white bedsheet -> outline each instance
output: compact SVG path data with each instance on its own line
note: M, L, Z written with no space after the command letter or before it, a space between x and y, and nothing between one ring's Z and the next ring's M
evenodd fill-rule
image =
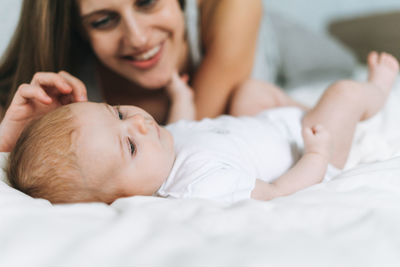
M264 202L250 200L227 206L204 200L171 200L149 197L135 197L118 200L110 206L103 204L50 205L47 201L32 199L0 182L0 267L21 266L37 267L72 266L160 266L164 267L249 266L400 266L400 86L398 82L385 109L375 118L359 127L346 171L329 183L316 185L290 196ZM312 104L322 91L322 86L318 85L313 88L299 88L290 93L296 98L305 99Z

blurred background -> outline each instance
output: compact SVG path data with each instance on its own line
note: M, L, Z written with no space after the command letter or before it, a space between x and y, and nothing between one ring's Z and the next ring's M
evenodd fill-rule
M372 49L391 52L400 58L400 0L290 0L269 0L270 8L276 11L313 31L332 34L350 48L362 60L367 52ZM1 0L0 17L0 54L3 53L12 34L16 25L22 0Z
M367 54L371 50L386 51L393 54L400 60L400 0L337 0L333 1L329 0L269 0L271 8L305 26L312 31L331 34L338 39L353 51L361 62L364 62Z

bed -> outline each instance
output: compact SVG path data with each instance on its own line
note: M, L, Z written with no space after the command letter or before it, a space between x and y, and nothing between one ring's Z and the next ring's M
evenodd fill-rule
M30 198L7 185L4 173L0 171L0 267L15 267L94 266L98 267L131 266L145 267L158 266L166 267L241 266L251 267L266 266L348 267L361 266L400 266L400 80L399 78L385 108L374 118L358 126L349 160L344 171L330 182L316 185L291 195L266 202L252 200L242 201L230 206L206 200L172 200L150 197L135 197L120 199L108 206L100 203L65 205L52 205L46 200ZM280 0L271 2L272 7L300 16L312 26L322 25L319 20L324 19L337 9L355 7L354 1L329 2L317 1L310 5ZM398 42L388 48L386 38L379 44L375 42L366 48L366 42L358 43L359 38L353 32L360 32L358 19L349 21L334 21L329 30L352 49L362 59L371 48L380 50L387 49L399 57ZM325 80L290 89L289 95L305 104L313 105L331 80ZM0 49L1 53L9 39L13 26L2 24L1 30ZM8 8L3 9L4 17L11 16L13 24L17 14L9 9L17 10L21 1L7 0ZM373 17L373 22L368 18L368 23L377 26L375 18L398 35L398 28L388 26L386 18L382 23L382 17ZM355 79L366 79L365 67L358 67L354 75ZM361 6L375 8L377 1L359 1ZM4 166L8 154L0 153L0 165ZM399 7L398 1L380 1L392 3ZM399 15L392 17L398 21Z
M266 202L251 200L239 202L229 206L206 200L170 200L152 197L135 197L120 199L109 206L101 203L65 205L52 205L44 200L31 198L6 185L4 173L0 182L0 266L28 266L32 267L75 266L174 266L276 266L400 266L400 125L399 121L400 107L400 81L398 81L384 110L371 120L363 123L358 127L349 161L345 170L331 182L316 185L289 196ZM289 93L295 98L302 100L307 99L306 104L313 104L329 81L292 89ZM361 68L356 73L356 79L365 79L365 69ZM2 153L0 163L5 164L6 155Z

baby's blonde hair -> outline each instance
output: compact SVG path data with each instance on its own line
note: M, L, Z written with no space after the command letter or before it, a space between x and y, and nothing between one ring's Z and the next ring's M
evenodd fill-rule
M7 169L8 179L13 187L35 198L43 198L48 200L53 203L63 203L82 202L101 201L106 202L101 197L86 180L80 168L74 146L73 140L73 136L78 127L77 122L69 106L63 106L31 123L26 127L18 140L14 150L10 153L9 164Z

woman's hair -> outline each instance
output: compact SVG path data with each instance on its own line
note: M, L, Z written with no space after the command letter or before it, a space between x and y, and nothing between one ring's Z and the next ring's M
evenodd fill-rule
M75 0L24 0L18 25L11 41L2 59L0 66L0 104L5 107L13 96L17 88L20 84L30 82L35 72L46 71L57 72L61 70L73 71L72 70L74 64L73 59L79 58L82 54L90 51L89 45L85 42L78 31L80 30L78 12Z
M184 10L185 6L185 0L178 0L182 10Z
M0 63L0 105L4 107L8 106L18 86L24 83L28 83L36 72L43 71L56 72L63 70L73 73L79 59L92 52L90 46L80 32L82 28L79 15L79 10L77 4L77 0L24 0L18 25L11 41ZM182 10L185 4L185 0L178 0Z

